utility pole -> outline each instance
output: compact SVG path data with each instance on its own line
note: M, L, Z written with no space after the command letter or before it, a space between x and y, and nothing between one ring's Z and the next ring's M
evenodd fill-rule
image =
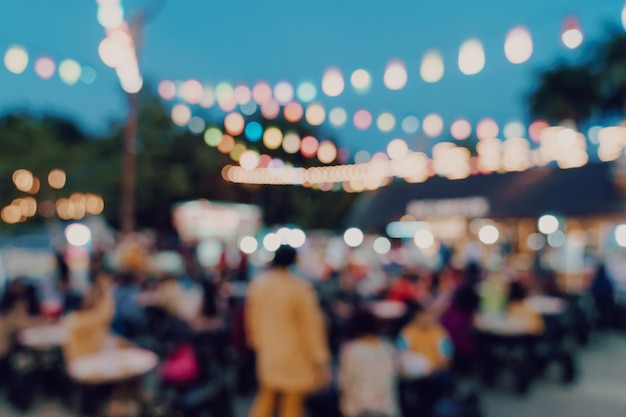
M133 232L135 228L136 187L136 165L137 157L136 148L138 125L138 93L128 94L129 108L129 112L124 132L122 159L121 186L120 221L121 230L123 234L128 234Z

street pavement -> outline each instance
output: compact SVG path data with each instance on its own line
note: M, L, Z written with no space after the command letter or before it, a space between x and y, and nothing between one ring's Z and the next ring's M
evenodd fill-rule
M596 336L588 347L580 351L579 362L581 371L578 381L570 385L562 385L554 378L547 378L534 384L529 394L520 397L504 386L480 392L485 417L626 417L626 334L606 334ZM38 402L29 413L22 413L13 409L2 399L0 403L0 417L77 417L65 409L56 401ZM245 417L249 400L240 400L237 405L238 417Z

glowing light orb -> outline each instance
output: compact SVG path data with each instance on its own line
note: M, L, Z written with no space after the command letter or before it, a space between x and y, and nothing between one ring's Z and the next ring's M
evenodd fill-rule
M192 133L197 134L198 134L202 133L205 129L206 125L205 120L198 116L193 116L190 120L188 124L189 129Z
M300 229L289 229L287 236L287 243L292 247L296 249L302 247L306 242L306 236L305 232Z
M301 142L300 138L298 134L294 132L289 132L284 135L282 146L284 151L289 154L295 154L300 150Z
M385 237L380 237L376 238L373 243L373 248L375 252L381 255L384 255L388 253L391 249L391 242Z
M38 76L43 79L46 80L50 79L54 74L56 69L56 64L51 58L47 57L41 57L36 60L35 65L35 71Z
M124 19L124 11L120 3L116 2L107 2L99 5L97 15L97 19L101 26L107 29L114 29L118 27L123 23Z
M264 82L260 82L255 84L252 90L252 98L257 104L261 105L268 101L272 99L272 90L270 85Z
M355 248L361 245L364 240L364 236L363 232L359 229L354 227L347 229L344 233L344 242L350 247Z
M285 120L291 123L298 123L302 118L304 114L304 110L300 104L296 102L288 103L284 108L284 116Z
M60 169L52 169L48 175L48 183L50 187L57 190L61 189L65 186L67 177L64 171Z
M88 85L94 83L97 77L97 73L95 69L89 66L83 66L82 68L81 75L80 79L83 83Z
M352 74L350 80L353 87L356 92L360 94L366 94L371 88L372 81L369 72L363 69L356 69Z
M235 101L240 105L244 105L250 102L252 98L252 93L249 87L245 85L240 85L236 86L233 93L234 95Z
M185 101L191 104L198 104L201 100L204 93L204 89L202 85L199 81L195 80L189 80L184 82L181 89L181 95Z
M233 136L237 136L243 133L245 126L245 120L240 113L230 113L225 117L224 121L224 125L225 131L229 134Z
M252 100L247 103L240 106L241 113L245 115L250 116L255 114L258 108L257 104L253 101Z
M238 244L238 248L244 253L248 255L255 253L258 248L258 241L254 237L250 236L244 236L239 239Z
M369 162L371 159L371 154L367 151L363 150L359 150L355 155L354 159L356 164L363 164Z
M500 234L498 228L494 225L488 224L483 226L482 226L480 230L478 235L479 239L482 243L487 245L491 245L497 242L499 238Z
M244 170L251 171L257 168L259 164L260 160L259 155L255 152L250 150L246 150L240 155L239 160L240 165Z
M471 39L464 42L460 47L458 59L458 65L461 72L466 75L472 75L480 73L485 65L485 56L482 44L478 39Z
M431 138L435 138L441 135L444 127L443 119L437 114L430 114L426 116L423 122L423 130L426 135Z
M310 136L306 136L301 140L300 149L301 154L307 158L311 158L316 156L317 151L319 144L318 140L314 137Z
M626 247L626 224L622 224L617 226L614 232L614 236L618 245L621 247Z
M269 233L264 237L263 242L263 246L266 250L270 252L274 252L280 248L282 241L280 237L275 233Z
M426 229L421 229L416 232L414 238L414 242L417 247L421 249L428 249L433 246L435 241L434 236L430 230Z
M254 142L258 142L262 138L263 134L263 128L260 123L256 122L251 122L246 125L244 131L245 135L249 141Z
M403 119L402 124L402 129L405 133L410 134L416 133L418 131L419 127L419 121L417 117L413 116L407 116Z
M542 131L550 126L548 122L544 120L535 120L529 127L529 134L531 138L534 142L539 142L540 140L541 135Z
M7 70L14 74L20 74L24 72L28 65L29 59L28 53L23 47L19 46L11 46L6 52L4 58L4 63Z
M546 243L546 239L545 238L542 234L538 233L533 233L528 236L527 242L527 246L531 249L535 251L538 251L544 248Z
M261 113L264 118L268 120L272 120L277 118L281 111L280 104L275 100L271 99L261 104L260 110L261 108Z
M216 147L220 143L223 134L221 130L215 127L210 127L212 128L207 129L204 134L204 140L207 145L212 147Z
M472 129L470 122L465 119L456 119L452 124L450 128L450 133L453 138L457 140L466 140L471 135Z
M338 154L337 149L334 143L330 141L326 140L321 142L318 148L317 152L317 156L320 162L324 164L329 164L336 160Z
M308 106L306 110L305 117L306 121L312 126L317 126L321 125L325 121L326 113L324 108L321 104L317 103L313 103Z
M554 248L559 248L565 245L567 239L565 234L561 231L557 231L547 236L547 241L550 246Z
M511 121L505 126L503 131L505 138L509 139L516 138L520 138L524 137L525 133L526 133L524 124L520 122L516 121Z
M176 85L173 81L169 80L164 80L159 83L158 87L158 91L159 95L162 99L167 101L172 100L176 97Z
M583 33L581 29L579 21L574 17L568 17L565 21L563 25L563 30L561 36L561 40L565 47L572 49L576 49L583 43L584 37Z
M283 134L281 130L275 127L271 127L266 129L263 135L263 142L266 148L272 150L276 150L281 146L283 139Z
M408 75L404 63L397 61L391 61L387 67L384 74L384 83L387 88L391 90L400 90L405 87L408 80Z
M274 97L282 106L292 101L294 96L294 91L292 86L287 82L282 81L277 84L274 89Z
M394 139L388 143L387 148L387 155L393 160L398 160L404 158L408 154L409 150L408 144L404 140L397 138L399 139Z
M359 130L367 130L371 126L372 122L372 116L370 112L364 109L356 111L353 117L353 122L355 127Z
M334 127L339 128L343 127L347 121L348 117L346 110L340 107L336 107L331 110L329 114L329 120L330 124Z
M443 78L445 70L442 56L440 52L435 50L430 51L426 52L422 59L420 70L420 74L423 80L428 83L435 83L439 81Z
M232 160L238 162L242 154L247 150L245 145L241 143L236 143L235 145L229 154Z
M524 27L519 26L512 29L507 34L504 46L505 55L510 62L514 64L520 64L529 60L533 52L533 43L532 38L528 30Z
M340 70L335 68L329 68L325 73L322 80L322 90L326 95L330 97L334 97L339 96L343 92L344 88L344 81L343 76Z
M186 126L191 118L191 111L189 107L183 104L177 104L172 108L171 115L172 120L175 125L180 126Z
M390 113L381 113L377 119L377 126L380 131L386 133L392 131L395 127L396 121L394 116Z
M223 134L217 146L218 151L219 151L224 154L228 154L234 149L235 145L235 141L233 137L229 135L225 134Z
M91 230L85 225L78 223L68 225L65 229L65 236L67 241L70 245L78 247L87 246L91 240L92 236Z
M497 123L493 119L485 118L480 121L477 125L476 130L476 135L479 140L492 139L497 137L499 132L499 128Z
M557 231L559 227L559 220L555 216L551 215L544 215L539 218L538 223L538 230L542 233L548 235L553 233Z
M317 89L315 85L309 82L302 82L298 87L296 91L296 95L299 100L304 103L308 103L314 101L317 96Z
M214 92L212 88L208 86L205 86L204 89L202 98L199 104L200 106L201 107L207 109L213 107L215 104L216 100Z

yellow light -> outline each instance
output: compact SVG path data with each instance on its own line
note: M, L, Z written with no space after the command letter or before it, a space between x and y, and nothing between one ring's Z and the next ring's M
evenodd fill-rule
M74 214L74 207L71 203L69 199L65 198L60 198L56 203L56 209L58 217L64 220L69 220L73 218Z
M25 192L29 192L33 187L34 182L34 178L33 174L29 171L24 169L18 169L13 173L12 178L14 184L19 191Z
M323 77L322 84L322 90L326 95L330 97L334 97L338 96L343 92L344 88L344 81L343 76L340 70L335 68L329 68L325 73Z
M51 188L57 189L61 189L65 186L66 182L66 174L63 170L57 169L53 169L48 175L48 182Z
M360 94L364 94L370 91L371 85L371 76L368 71L362 69L358 69L353 72L351 76L351 83L355 91Z
M377 119L377 125L380 131L386 133L391 131L394 129L396 121L394 116L390 113L381 113Z
M422 78L425 82L431 83L435 83L441 80L444 74L445 69L441 53L438 51L433 50L426 52L422 59L420 70L420 74Z
M66 59L61 62L59 66L59 76L64 83L70 86L75 85L79 80L81 75L82 69L79 63L71 59Z
M330 141L322 141L319 146L317 152L317 156L320 161L325 164L329 164L333 162L337 157L337 149L334 143Z
M482 44L478 39L471 39L464 42L461 46L459 51L458 64L459 68L464 75L472 75L480 73L485 65L485 56Z
M263 142L266 148L272 150L276 150L281 146L283 139L283 135L280 129L274 127L270 127L265 130L263 137Z
M4 207L0 213L0 216L5 223L10 224L14 224L20 222L21 218L21 213L19 208L14 205L11 205Z
M404 158L408 154L409 150L408 144L404 140L400 139L394 139L390 141L387 147L387 153L392 160L396 160Z
M401 90L406 84L408 79L408 75L405 67L403 63L399 61L392 61L387 67L384 74L384 82L386 87L391 90Z
M230 153L230 156L233 161L239 161L239 160L241 156L246 150L246 146L240 143L237 143L233 148Z
M529 60L533 52L533 43L532 38L528 30L523 27L514 27L507 35L504 47L505 55L510 62L514 64L520 64Z
M439 115L435 114L430 114L424 119L423 124L423 129L425 134L429 137L433 138L438 137L442 133L444 125L442 119Z
M183 104L177 104L172 108L171 115L172 120L174 124L181 127L187 125L191 117L191 111L189 107Z
M245 121L243 117L240 113L230 113L225 117L224 122L225 131L233 136L238 136L242 134L244 130L245 126Z
M314 103L308 106L305 114L305 118L308 123L312 126L317 126L322 125L324 121L326 116L324 108L321 104Z
M24 72L28 65L29 59L28 53L23 47L19 46L11 46L6 52L4 58L4 63L8 71L15 74L20 74Z

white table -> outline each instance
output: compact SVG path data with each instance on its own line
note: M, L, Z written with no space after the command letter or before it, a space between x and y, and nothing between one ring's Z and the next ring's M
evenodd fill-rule
M19 332L18 339L23 346L39 350L45 350L60 347L65 342L67 335L64 327L60 324L51 324L49 325L38 325L27 328Z
M78 358L68 364L67 368L69 376L75 381L87 385L99 385L124 382L145 375L157 367L158 363L158 358L156 354L147 350L138 348L116 348L104 350L96 354L86 355Z

